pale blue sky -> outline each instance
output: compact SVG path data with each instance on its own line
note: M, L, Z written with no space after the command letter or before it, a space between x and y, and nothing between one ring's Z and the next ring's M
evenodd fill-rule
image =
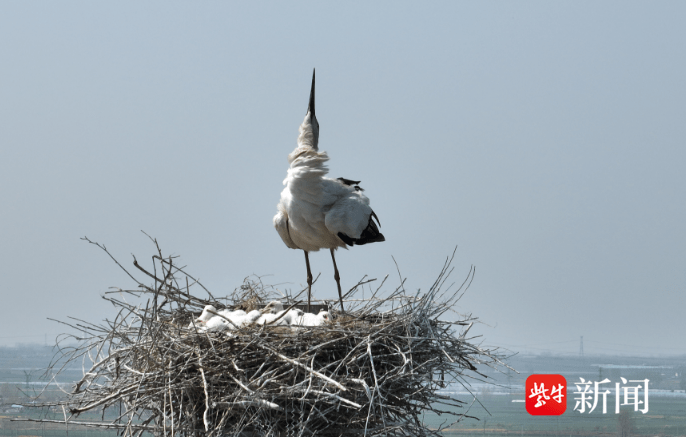
M686 149L686 6L681 2L361 2L357 3L157 2L16 2L0 4L0 288L0 344L49 340L64 329L45 319L72 316L98 321L113 314L98 296L111 286L132 287L127 277L99 250L79 240L82 235L103 243L123 262L148 260L154 249L140 230L157 237L166 252L176 254L217 295L233 289L249 274L272 275L263 280L297 289L306 279L302 252L286 249L271 224L300 123L306 111L312 68L317 68L317 111L321 127L320 148L329 152L331 175L360 180L380 219L387 242L337 252L344 289L365 275L395 279L394 255L410 289L429 288L446 256L458 245L454 280L460 283L472 264L478 269L474 283L455 310L476 315L486 324L473 328L486 344L530 351L577 352L582 334L586 353L686 353ZM322 273L314 294L331 299L336 295L330 256L322 251L311 255L312 271Z

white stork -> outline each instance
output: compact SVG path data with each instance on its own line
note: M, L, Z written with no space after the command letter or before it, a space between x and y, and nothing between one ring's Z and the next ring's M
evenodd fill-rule
M211 318L215 316L216 311L217 311L215 307L211 305L206 305L203 310L200 316L193 321L189 324L189 328L193 328L195 324L196 325L204 326Z
M326 248L330 250L334 266L335 275L342 312L343 306L340 278L334 255L335 248L385 241L373 219L380 225L378 218L369 205L369 200L362 192L358 182L343 178L333 179L324 176L329 172L325 164L329 158L326 152L320 152L318 148L319 126L315 113L315 75L313 70L312 84L307 114L300 127L297 148L287 157L290 165L278 205L278 211L274 218L274 226L288 248L304 250L307 270L308 296L308 312L310 306L312 278L308 253Z
M216 331L231 330L249 325L256 322L263 315L263 311L257 310L253 310L246 314L244 311L240 310L232 311L225 310L218 313L219 315L210 318L200 330L201 332L210 331Z
M309 313L304 313L299 316L292 324L298 326L309 326L307 327L316 326L321 326L331 321L329 311L321 311L316 315Z

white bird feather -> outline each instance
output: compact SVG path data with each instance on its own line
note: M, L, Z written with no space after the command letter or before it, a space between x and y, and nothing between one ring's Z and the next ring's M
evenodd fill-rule
M309 327L316 326L321 326L326 323L330 322L330 315L328 311L321 311L319 314L315 315L311 313L303 313L300 317L296 319L293 325L298 326L305 326Z
M200 316L197 317L194 321L189 324L189 328L193 328L195 324L195 326L203 327L212 317L214 317L217 311L215 307L211 305L206 305L203 310Z
M263 325L268 324L274 321L277 317L277 315L272 313L266 313L268 314L263 314L257 319L256 323L259 325Z
M262 311L254 310L246 314L244 310L237 310L233 311L227 310L223 310L215 316L205 323L201 330L202 332L209 331L215 331L234 330L248 325L254 323L263 315Z
M275 314L279 312L284 310L283 304L280 302L276 300L270 302L263 308L262 312L264 313L269 312Z

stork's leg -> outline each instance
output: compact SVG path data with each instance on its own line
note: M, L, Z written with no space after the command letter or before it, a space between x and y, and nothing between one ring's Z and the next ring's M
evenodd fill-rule
M311 298L311 294L312 276L310 267L309 260L308 252L304 250L307 269L307 273L308 293L308 302L307 311L309 314L310 310Z
M344 312L341 287L340 282L340 278L335 259L334 252L334 248L330 249L330 250L333 262L335 272L334 277L337 283L337 285L339 297L341 307L341 311Z

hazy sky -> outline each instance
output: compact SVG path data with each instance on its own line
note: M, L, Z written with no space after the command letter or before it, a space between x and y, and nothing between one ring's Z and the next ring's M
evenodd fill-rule
M45 318L66 319L69 315L97 321L114 315L99 296L111 286L130 288L133 284L103 252L79 239L84 236L103 243L128 267L133 254L146 264L155 250L141 229L157 238L166 253L175 254L216 295L226 294L250 274L271 275L262 280L293 290L305 283L304 255L285 246L271 224L287 167L307 105L312 68L317 68L317 113L321 128L320 148L329 152L331 176L360 180L381 221L386 242L338 252L338 264L346 290L365 274L380 278L390 273L389 290L398 284L393 255L411 290L428 289L453 247L458 246L453 279L458 282L476 265L476 280L455 310L477 316L486 324L472 329L489 345L534 352L578 352L582 334L586 353L686 354L686 5L682 2L310 2L13 2L0 4L0 344L52 341L63 328ZM316 297L337 296L329 253L311 253L312 271L323 274L314 290Z

